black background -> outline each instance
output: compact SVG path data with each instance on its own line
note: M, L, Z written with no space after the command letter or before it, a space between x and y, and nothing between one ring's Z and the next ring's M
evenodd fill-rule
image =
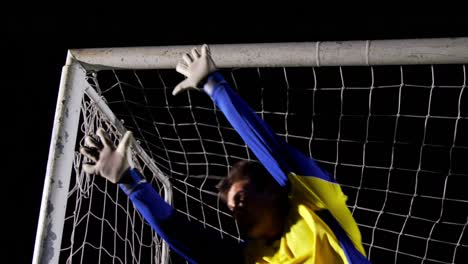
M62 66L65 62L67 49L78 48L129 46L189 45L228 43L355 40L376 39L450 37L468 37L468 19L461 14L462 9L440 10L430 12L420 9L408 10L406 6L379 2L372 5L348 7L333 3L325 8L314 3L295 5L284 3L273 8L270 4L257 7L233 2L217 3L208 9L200 8L194 9L181 3L170 6L117 6L113 3L106 6L87 5L80 3L70 7L54 6L2 8L7 19L2 28L3 64L1 90L2 120L0 124L2 133L1 148L4 155L2 175L3 210L1 216L8 221L3 227L5 234L3 238L12 249L4 252L8 263L31 263L53 120Z

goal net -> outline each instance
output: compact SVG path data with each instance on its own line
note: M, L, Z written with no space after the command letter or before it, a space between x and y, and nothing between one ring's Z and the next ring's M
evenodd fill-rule
M264 120L285 140L313 158L336 178L348 198L347 203L361 230L363 244L372 263L461 263L468 259L468 192L464 191L468 183L468 99L467 83L468 39L461 38L412 40L230 45L212 45L211 50L215 61L228 82L253 109ZM206 228L217 230L223 239L241 240L236 223L218 197L215 187L236 161L257 159L205 93L192 91L172 97L172 90L183 77L173 69L181 55L192 47L174 47L80 50L71 51L63 75L55 122L35 251L34 262L87 263L184 263L183 259L168 250L164 243L133 207L126 195L115 185L98 176L86 175L81 168L84 158L78 150L86 135L93 134L100 126L107 130L116 143L126 130L132 130L137 142L134 147L134 159L138 167L159 193L180 212Z

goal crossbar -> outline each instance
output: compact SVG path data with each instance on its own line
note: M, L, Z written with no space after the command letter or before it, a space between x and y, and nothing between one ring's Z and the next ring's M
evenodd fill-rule
M210 50L218 67L224 68L247 67L283 67L316 66L355 66L388 65L435 64L459 64L468 62L468 38L437 38L433 39L374 40L358 41L323 42L271 43L210 45ZM111 69L151 69L174 68L184 53L191 49L193 45L183 46L153 47L112 48L78 49L70 51L72 58L77 61L87 70Z

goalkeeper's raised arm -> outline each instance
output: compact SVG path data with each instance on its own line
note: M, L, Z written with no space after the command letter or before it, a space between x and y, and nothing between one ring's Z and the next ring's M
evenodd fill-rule
M219 184L221 196L231 210L247 240L245 255L247 263L367 263L359 229L346 204L346 198L340 187L328 173L320 168L315 161L281 139L275 133L247 104L230 86L217 69L208 46L203 44L200 52L195 48L183 56L175 69L186 77L173 91L174 96L189 89L203 90L208 94L256 156L262 165L252 162L240 162L234 165L227 178Z
M232 240L222 240L217 232L211 229L204 229L202 225L194 221L190 221L165 202L139 171L133 165L130 156L130 149L134 140L131 132L126 132L117 148L103 129L99 128L96 134L85 138L85 145L80 148L80 152L89 159L89 163L82 165L85 172L101 176L113 183L117 183L123 191L131 200L134 206L157 233L162 238L167 242L172 249L183 257L190 263L243 263L242 245Z

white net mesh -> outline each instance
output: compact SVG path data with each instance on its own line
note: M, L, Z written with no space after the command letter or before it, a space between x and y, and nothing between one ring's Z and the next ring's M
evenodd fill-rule
M85 158L77 151L75 155L74 166L68 198L67 214L65 220L64 236L60 258L62 263L162 263L162 241L154 233L141 216L133 207L131 202L118 186L110 183L98 176L88 175L81 169ZM86 95L82 103L81 133L79 145L83 145L84 136L94 134L99 127L104 128L115 142L122 136L106 116L101 113L95 103ZM148 176L156 190L164 197L165 193L160 182L156 181L155 173L162 173L158 171L151 171L136 153L134 159L136 166Z
M468 184L468 138L465 134L468 127L468 96L465 90L467 73L464 65L418 66L257 68L224 69L223 73L229 83L266 122L284 139L318 161L321 166L333 174L348 197L348 205L359 225L370 260L375 263L462 263L467 260L468 193L463 190ZM205 93L192 92L173 97L170 93L182 77L173 70L108 70L89 74L92 86L102 95L113 112L135 136L155 164L172 183L174 207L193 221L198 221L207 228L217 229L224 239L241 239L235 222L218 198L215 186L235 161L244 159L255 160L254 156ZM71 186L65 230L71 230L69 237L64 233L62 257L79 261L89 257L108 263L108 259L118 263L158 263L161 242L118 188L97 177L86 177L80 170L81 157L77 154L75 180ZM93 103L85 100L83 106L83 134L89 134L102 125L112 131L116 130L99 114L92 114ZM154 174L142 164L141 168L148 179ZM182 261L178 256L171 255L172 264ZM152 184L160 191L160 183L153 177Z

